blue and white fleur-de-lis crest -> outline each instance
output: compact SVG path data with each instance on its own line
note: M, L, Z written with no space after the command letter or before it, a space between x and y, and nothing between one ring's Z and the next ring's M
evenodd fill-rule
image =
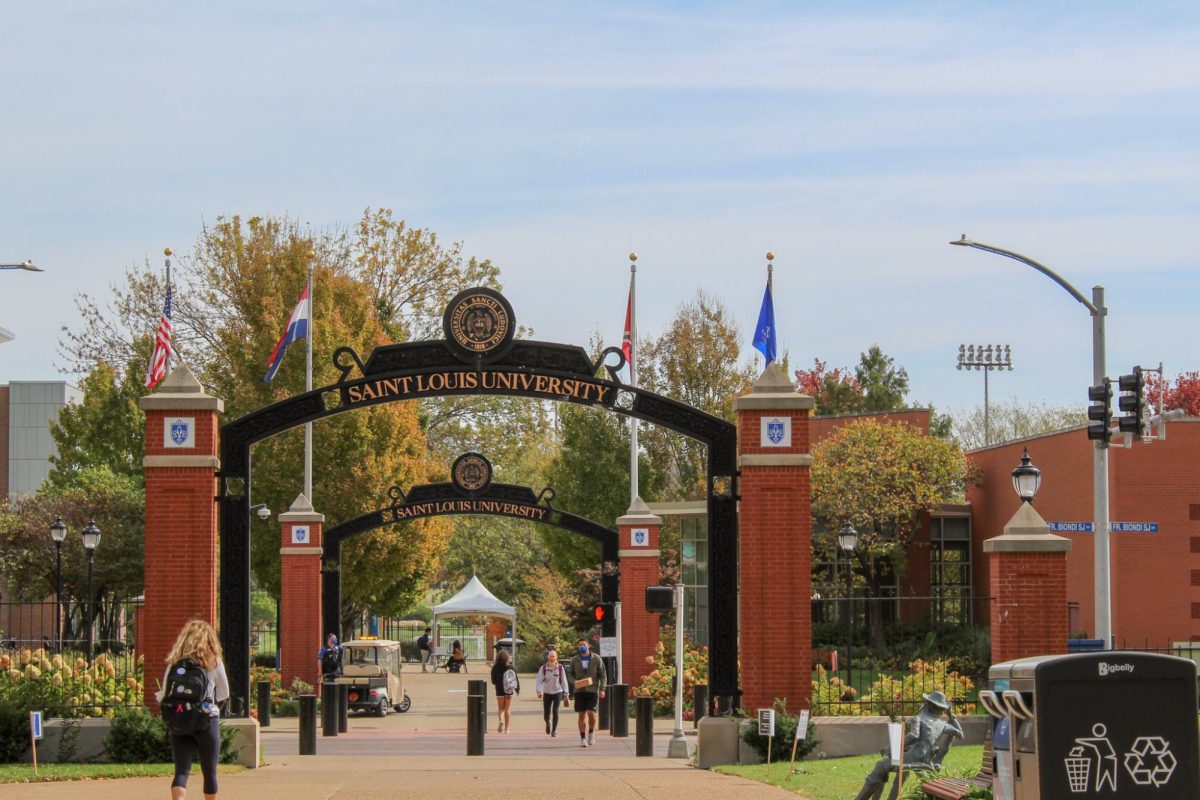
M647 535L646 531L638 530L633 533L634 539L634 544L640 546L645 545L646 541Z
M173 441L178 445L182 446L189 440L189 424L185 421L179 420L171 423L170 434Z
M298 542L303 542L307 540L307 528L294 528L295 537Z
M783 421L769 421L767 428L767 434L769 441L777 445L783 441L785 434L785 427Z

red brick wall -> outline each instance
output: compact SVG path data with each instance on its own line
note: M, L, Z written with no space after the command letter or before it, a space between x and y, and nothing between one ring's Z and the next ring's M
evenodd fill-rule
M321 630L322 614L321 558L323 535L322 522L301 521L281 523L281 547L289 550L310 549L311 553L286 552L281 554L281 577L280 648L281 674L284 686L289 686L297 678L315 686L320 682L321 672L316 657L328 633ZM298 525L309 527L309 545L292 544L292 528Z
M0 386L0 501L6 500L9 480L9 422L10 418L9 399L9 386Z
M1193 616L1192 605L1200 602L1200 586L1192 584L1192 570L1200 570L1200 552L1192 549L1193 537L1200 547L1200 519L1191 519L1191 505L1200 504L1200 419L1168 422L1168 439L1127 449L1109 448L1110 519L1123 522L1158 522L1158 533L1112 533L1110 539L1111 601L1113 628L1119 646L1161 646L1200 637L1200 612ZM984 486L968 490L972 505L977 594L995 594L981 549L982 541L999 535L1020 502L1011 488L1011 470L1019 464L1022 447L1028 446L1033 463L1042 471L1043 483L1034 506L1047 521L1092 521L1092 446L1082 428L975 451L970 455L981 471ZM1066 603L1079 603L1079 621L1087 634L1094 635L1094 534L1059 532L1074 544L1066 560Z
M659 545L660 525L623 525L618 526L622 555L620 561L621 632L622 636L621 649L623 660L621 682L635 688L652 669L646 658L654 655L659 638L660 614L645 611L645 587L659 584L660 571L658 555L637 556L629 555L627 551L643 549L631 547L631 529L646 528L649 532L649 540L645 550L658 551ZM572 652L570 646L562 652Z
M140 631L145 667L145 699L148 705L154 706L153 694L158 689L167 654L184 624L196 617L217 625L217 513L215 499L217 487L213 468L148 467L144 470L146 487L145 585L145 603ZM210 411L170 411L149 410L146 414L146 455L216 456L217 413ZM187 415L195 418L197 447L193 449L167 449L163 447L164 418Z
M809 466L775 466L742 465L740 482L739 554L740 578L740 643L742 704L748 711L771 706L776 698L787 698L789 709L809 708L811 697L811 538ZM743 410L738 412L739 454L798 455L809 453L809 418L806 409L781 412ZM761 419L765 416L791 416L792 438L791 448L761 448ZM714 597L709 602L724 601Z
M995 597L991 611L991 629L992 663L998 663L1031 656L1062 654L1066 652L1067 636L1066 595L1066 553L1015 553L1002 552L989 554L990 581Z
M868 419L908 424L928 433L931 425L931 412L927 409L907 409L898 411L814 417L809 420L810 435L813 445L818 444L838 429L862 419Z

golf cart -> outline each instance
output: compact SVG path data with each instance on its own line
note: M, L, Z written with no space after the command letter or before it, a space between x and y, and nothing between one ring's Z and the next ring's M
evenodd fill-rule
M365 637L343 644L342 675L336 679L337 684L348 684L348 708L372 713L383 718L392 709L402 713L408 711L412 702L403 690L400 642Z

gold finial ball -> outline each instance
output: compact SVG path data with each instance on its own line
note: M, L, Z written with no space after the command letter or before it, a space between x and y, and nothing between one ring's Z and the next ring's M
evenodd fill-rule
M313 250L309 250L307 254L308 258L312 259L316 257L316 255L314 251Z
M631 252L629 255L629 259L631 262L635 262L638 260L638 256L636 252Z
M773 252L768 251L766 254L766 257L768 261L773 261L773 260L775 256Z
M165 256L169 257L173 254L173 250L169 247L165 248L163 252Z

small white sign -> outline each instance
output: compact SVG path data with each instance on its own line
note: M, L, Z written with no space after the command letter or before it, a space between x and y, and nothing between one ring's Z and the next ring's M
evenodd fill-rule
M796 731L796 739L799 741L806 741L807 735L810 717L810 710L802 710L799 716Z
M41 711L30 711L30 722L32 738L35 740L41 740L43 737L43 723Z
M601 657L617 657L617 637L607 637L601 636L599 642L599 653Z
M792 430L790 417L762 417L761 424L760 447L779 447L787 448L792 446Z
M649 530L646 528L632 528L630 534L631 546L636 547L648 547L650 542L649 535Z
M302 544L300 545L310 544L310 527L306 525L296 525L291 528L291 540L292 544Z
M169 417L164 419L164 447L169 449L186 448L195 448L195 417Z
M889 747L890 757L893 765L898 765L901 757L904 732L904 723L900 722L890 722L888 725Z
M775 733L775 714L774 709L757 709L757 717L760 736L773 737Z

